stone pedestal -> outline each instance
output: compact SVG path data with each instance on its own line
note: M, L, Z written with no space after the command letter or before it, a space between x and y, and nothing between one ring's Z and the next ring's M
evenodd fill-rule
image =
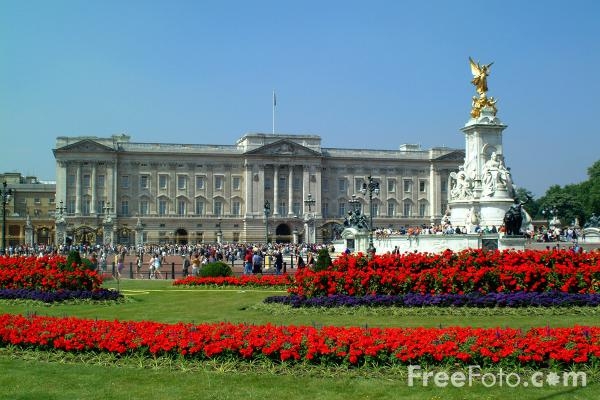
M589 228L584 228L583 231L583 235L582 239L581 239L583 243L589 243L596 244L600 243L600 228L591 227Z
M103 224L103 237L104 245L112 245L114 242L114 229L113 231L114 225L112 221L112 220L107 221L105 220Z
M468 233L473 233L476 226L483 228L494 226L498 229L503 223L504 215L513 203L514 195L514 190L510 173L504 162L502 139L503 132L506 127L495 115L495 111L490 108L484 108L478 118L471 118L462 129L465 136L465 160L459 171L451 174L452 179L449 204L451 224L455 227L460 227Z
M348 248L351 252L356 253L361 252L366 254L369 246L369 235L368 231L360 230L353 227L349 227L342 231L341 236L344 242L344 250Z
M55 236L56 243L55 243L57 246L64 245L66 240L66 229L67 225L65 220L62 218L57 220L55 224L56 228L56 238Z
M25 228L25 243L28 247L29 246L33 245L33 228L29 215L27 215L27 218Z
M498 250L524 250L525 246L526 238L521 236L501 236L499 239Z

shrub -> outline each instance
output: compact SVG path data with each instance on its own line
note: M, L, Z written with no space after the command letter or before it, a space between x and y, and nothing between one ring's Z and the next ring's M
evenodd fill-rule
M329 251L327 248L323 248L319 250L315 266L313 268L314 271L321 271L326 270L331 264L332 266L332 261L330 256Z
M230 266L223 262L218 261L216 262L210 263L203 266L200 271L200 277L221 277L232 276L233 272Z
M95 267L91 260L84 258L85 259L81 259L81 266L85 269L93 271L95 270Z
M67 258L65 268L66 270L73 271L76 267L81 265L82 264L82 260L79 251L75 250L71 250L68 255Z

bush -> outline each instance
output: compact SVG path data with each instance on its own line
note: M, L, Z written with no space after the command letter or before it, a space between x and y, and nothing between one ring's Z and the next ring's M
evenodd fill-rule
M81 260L81 264L83 268L89 270L93 271L96 269L94 263L93 265L92 261L86 258L82 259Z
M71 250L68 255L67 258L65 266L66 271L67 270L72 271L78 267L82 264L82 260L79 251L75 250ZM72 265L74 264L75 266Z
M203 266L200 270L200 277L221 277L232 276L233 272L230 266L223 262L218 261L216 262L210 263Z
M314 271L322 271L327 269L332 263L331 257L330 256L329 251L327 248L323 248L319 250L315 266L313 268Z

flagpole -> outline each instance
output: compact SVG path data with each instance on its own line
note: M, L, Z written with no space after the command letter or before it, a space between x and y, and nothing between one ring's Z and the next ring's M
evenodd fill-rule
M272 122L272 133L274 136L275 132L275 116L276 98L275 92L273 89L273 103Z

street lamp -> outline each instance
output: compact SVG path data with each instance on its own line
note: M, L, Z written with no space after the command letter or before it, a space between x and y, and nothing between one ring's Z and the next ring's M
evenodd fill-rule
M367 178L368 184L367 182L363 182L360 192L364 195L368 194L369 198L370 218L369 230L370 228L369 239L369 246L368 251L371 255L375 254L376 250L373 243L373 209L372 205L373 195L378 195L380 190L379 187L379 182L375 181L370 175Z
M14 193L13 189L7 189L7 183L3 181L3 187L0 191L0 196L2 200L3 219L2 220L2 254L6 256L6 205L10 202L11 198Z
M348 201L350 205L351 209L352 212L356 212L360 207L360 200L357 199L355 194L352 194L352 198Z
M268 218L270 211L271 207L269 201L267 200L265 200L264 205L265 225L265 233L266 241L267 245L269 241L268 232Z
M546 217L548 224L548 228L549 230L551 217L556 217L558 213L556 206L551 206L553 207L550 207L542 209L541 213Z
M551 218L553 219L557 217L558 213L556 206L553 206L549 207L544 207L541 212L546 218L547 220L547 230L549 234L550 232L550 224ZM550 239L550 237L547 238Z
M63 206L63 201L62 199L59 203L59 206L56 207L56 209L58 213L58 218L56 219L61 219L65 210L66 210L66 207Z
M309 223L311 222L310 220L312 219L312 223L313 227L312 227L314 230L314 216L310 215L312 206L314 206L316 202L316 200L312 198L312 194L308 192L307 198L304 202L305 206L307 206L309 211L307 222ZM309 245L310 244L312 237L312 230L309 230L308 241Z

